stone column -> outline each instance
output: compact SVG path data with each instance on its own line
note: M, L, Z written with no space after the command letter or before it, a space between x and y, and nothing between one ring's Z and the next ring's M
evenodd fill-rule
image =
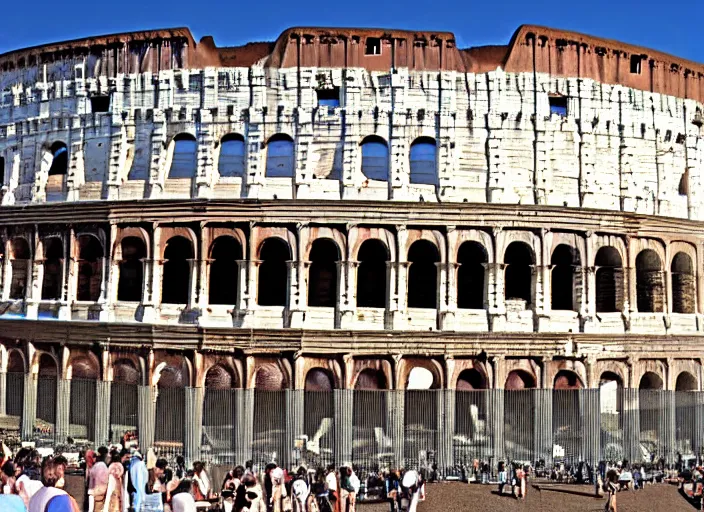
M300 462L300 456L297 461L293 454L296 440L304 433L304 390L297 390L285 389L287 413L286 416L286 451L281 456L281 463L286 465L286 467L296 467Z
M238 435L236 439L236 448L237 460L243 464L252 458L253 427L254 409L254 389L239 389L236 395L237 399L236 404L236 431Z
M141 450L146 453L147 449L153 446L155 437L156 405L156 395L152 386L138 386L138 413L137 424L139 439L139 445Z
M457 296L457 275L460 264L458 263L448 262L444 264L445 284L443 291L446 291L445 300L441 304L444 309L441 313L440 330L456 330Z
M388 391L387 410L387 423L389 430L388 437L391 438L393 445L393 465L398 468L405 467L405 459L404 461L405 447L405 390L400 390L396 389Z
M7 373L3 368L3 371L0 371L0 416L5 416L7 413L6 397L7 391Z
M396 268L397 285L396 308L393 315L393 329L398 330L403 330L407 327L408 306L407 297L409 268L412 263L405 261L400 261L395 264Z
M504 276L506 265L499 263L484 263L488 285L486 301L485 306L487 309L490 321L490 329L493 331L499 331L503 330L506 322L505 316L506 314L505 299Z
M288 327L295 328L302 328L303 324L304 314L307 309L307 278L310 262L302 261L288 261L287 263L289 270L289 302L288 307L289 323Z
M201 449L202 427L202 418L204 398L204 389L201 387L185 387L185 409L184 456L186 461L186 465L190 467L193 463L201 458L200 447Z
M94 440L96 446L107 445L110 441L110 415L111 393L111 381L99 380L96 383L96 400L94 430Z
M24 375L24 398L21 422L21 437L23 441L28 441L32 439L34 430L34 426L36 419L37 397L37 375L33 373L28 373Z
M533 419L534 431L534 449L533 460L545 460L548 467L552 466L553 450L552 412L553 406L552 399L553 389L542 388L533 390L535 401L535 415Z
M213 119L211 111L206 109L200 109L199 114L201 123L198 132L198 157L195 181L195 186L196 196L200 198L206 198L212 195L213 172L215 172L213 155L215 142L212 134ZM203 76L204 82L207 78Z
M356 279L359 262L351 259L346 261L337 263L339 290L338 298L339 306L339 322L336 322L336 328L353 328L355 323L356 301L356 295L355 291Z
M59 444L64 444L69 434L70 418L71 390L71 380L67 379L57 378L57 385L56 412L55 438L55 442Z
M352 460L353 430L354 390L348 389L334 389L334 414L335 436L335 462L337 465Z
M504 438L505 440L505 429L504 412L505 414L503 381L504 377L504 356L495 356L490 359L493 367L493 389L487 391L490 398L488 401L489 417L489 426L488 431L493 433L493 442L494 468L498 467L498 462L505 459Z

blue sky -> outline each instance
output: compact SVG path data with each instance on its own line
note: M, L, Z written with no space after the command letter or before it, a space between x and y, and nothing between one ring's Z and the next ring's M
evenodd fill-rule
M514 30L525 22L578 31L653 48L704 63L704 43L701 36L704 26L704 0L673 0L666 2L651 0L592 0L576 2L550 0L503 0L485 1L449 0L442 2L411 0L396 2L380 0L357 0L350 2L335 0L287 0L218 2L213 0L120 0L116 1L70 0L57 9L55 0L34 0L30 3L8 2L0 17L0 53L28 46L94 35L143 29L188 26L197 40L206 35L212 35L219 46L244 44L249 41L274 40L283 29L292 25L373 27L453 31L460 47L507 43Z

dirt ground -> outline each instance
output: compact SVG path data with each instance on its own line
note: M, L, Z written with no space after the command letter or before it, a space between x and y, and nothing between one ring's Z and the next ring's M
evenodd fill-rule
M598 499L583 495L593 492L592 486L579 486L575 485L555 487L551 491L546 487L539 491L533 486L541 484L533 482L527 493L526 501L518 501L508 495L499 497L494 486L472 485L453 482L430 484L427 489L427 500L419 506L418 512L482 512L486 511L517 512L603 512L605 498ZM618 512L660 511L665 512L693 512L697 510L679 494L675 485L657 484L636 492L626 491L617 494ZM376 504L359 504L357 508L360 512L388 512L388 505L384 503Z

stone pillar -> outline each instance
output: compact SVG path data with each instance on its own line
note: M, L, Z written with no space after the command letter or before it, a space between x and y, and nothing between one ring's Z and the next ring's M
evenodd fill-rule
M505 460L505 425L504 416L505 412L504 397L504 356L495 356L490 359L493 367L493 389L487 391L489 398L488 402L489 418L489 426L488 431L493 433L493 451L494 459L493 464L494 470L498 465L499 461Z
M338 466L344 462L352 460L353 430L354 390L348 389L334 389L334 414L335 436L335 462Z
M454 467L454 452L453 447L455 428L455 389L444 389L437 391L441 398L438 410L438 455L437 460L443 476L447 476L450 469Z
M282 463L289 467L294 467L300 464L300 454L297 459L294 455L295 440L304 433L304 390L297 390L285 389L287 413L286 416L287 420L286 425L286 451L281 456Z
M186 465L190 467L193 463L201 458L202 420L204 397L204 389L201 387L185 387L185 409L184 456L186 461Z
M200 125L198 132L198 157L195 184L196 196L200 198L206 198L212 195L213 172L215 172L213 155L215 142L212 134L213 120L211 111L206 109L199 109ZM206 76L203 76L203 80L206 81Z
M37 375L32 373L28 373L24 375L24 398L21 422L21 440L28 441L32 439L34 430L34 426L36 419L37 397Z
M393 465L398 468L405 467L405 462L404 458L405 450L405 390L397 390L388 390L387 413L387 423L389 431L388 435L392 441L393 445Z
M488 285L487 295L485 304L490 320L490 329L493 331L500 331L504 329L506 319L505 318L506 312L505 299L504 276L506 265L499 263L484 263Z
M393 313L393 329L398 330L403 330L407 327L408 307L407 297L408 283L408 273L411 262L400 261L395 264L397 283L396 309Z
M236 395L236 416L235 421L237 436L236 441L236 449L237 461L243 464L252 458L253 427L254 409L254 389L239 389Z
M445 264L446 286L446 300L444 305L445 310L442 314L441 322L440 326L441 330L456 330L457 296L457 276L460 265L459 263L449 262Z
M56 414L55 437L55 442L59 444L64 444L69 434L70 416L71 392L71 380L58 378L57 383Z
M534 429L534 449L533 460L544 460L549 468L552 464L553 453L552 410L552 399L553 389L542 388L533 390L535 401L535 413L533 421Z
M7 413L6 399L7 391L7 371L0 371L0 416L5 416Z
M339 322L337 328L349 329L353 328L355 323L356 301L356 293L357 271L359 266L359 262L354 260L348 260L337 264L339 280Z
M94 430L94 440L96 446L107 445L110 441L110 415L111 393L111 381L99 380L96 383L96 400Z
M662 430L661 430L664 443L664 455L668 463L675 463L677 450L676 441L676 431L677 427L676 418L676 396L675 391L669 390L662 390L662 409L664 413L661 417Z
M310 262L302 261L288 261L287 263L289 270L289 282L288 327L295 328L303 328L304 313L307 309L307 278Z
M138 386L138 413L137 424L139 439L139 445L141 450L146 453L147 449L153 446L155 437L156 405L156 397L152 386Z

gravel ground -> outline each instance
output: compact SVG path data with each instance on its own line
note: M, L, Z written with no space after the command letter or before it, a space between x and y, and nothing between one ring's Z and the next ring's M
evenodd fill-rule
M436 483L427 486L427 500L419 506L418 512L479 512L492 511L511 512L515 511L556 512L602 512L606 500L581 495L593 491L592 486L580 486L574 485L557 487L553 490L544 489L539 491L530 485L525 501L519 501L507 496L497 496L495 486L472 485L456 483ZM622 492L617 495L618 512L660 511L665 512L694 512L695 508L684 499L673 485L661 484L649 486L638 492ZM361 512L389 512L388 504L361 504L356 508ZM556 492L563 489L568 492Z

